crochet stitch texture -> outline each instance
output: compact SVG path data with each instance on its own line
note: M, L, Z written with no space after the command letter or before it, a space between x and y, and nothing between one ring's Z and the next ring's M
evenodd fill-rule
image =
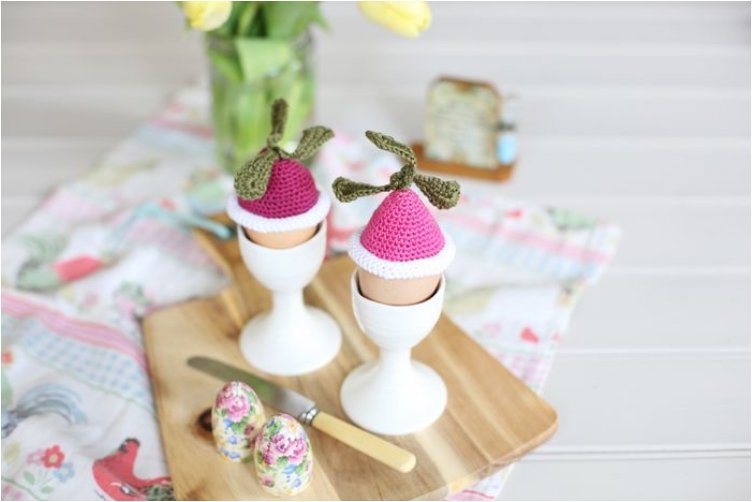
M427 258L404 261L393 261L380 258L365 248L361 242L362 233L364 228L355 232L349 240L348 253L354 262L361 268L381 278L394 280L405 279L411 279L441 274L451 264L456 252L456 248L449 235L444 234L445 244L438 254Z
M284 218L301 214L311 209L316 203L319 197L319 192L316 187L314 180L308 169L295 160L285 159L276 162L272 168L266 191L262 197L254 200L248 200L238 197L238 204L244 209L257 215L269 218Z
M227 211L232 220L240 225L259 232L284 232L313 226L325 219L330 207L330 199L318 190L313 177L302 161L311 158L324 143L333 137L332 131L326 127L316 126L304 130L297 147L292 153L282 149L278 144L282 138L287 117L288 105L284 100L278 99L273 103L271 111L271 132L267 139L267 146L246 162L236 174L234 180L234 193L230 195L227 204Z
M437 255L443 248L445 244L444 236L436 221L415 192L411 188L392 191L375 211L361 236L360 241L365 248L376 256L385 260L399 262L428 258Z
M414 183L433 205L440 209L449 209L459 201L460 189L458 183L416 173L416 157L411 149L390 136L368 130L365 135L378 148L398 155L406 162L399 171L392 174L388 184L379 186L353 181L339 176L333 183L334 194L341 202L349 202L361 197L383 192L391 192L380 204L363 230L355 233L349 243L348 252L357 265L368 272L386 279L410 279L440 274L450 265L455 253L455 248L448 236L444 234L438 224L416 192L410 188Z

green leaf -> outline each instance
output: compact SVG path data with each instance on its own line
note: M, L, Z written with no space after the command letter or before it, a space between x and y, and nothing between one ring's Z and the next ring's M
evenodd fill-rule
M222 75L229 80L237 83L242 82L243 76L240 64L236 55L226 54L210 47L207 52L209 60Z
M264 16L262 16L260 10L254 17L252 22L245 36L245 37L250 38L262 38L266 37L266 33Z
M318 20L321 16L319 10L318 2L292 2L264 2L263 7L263 13L266 21L267 31L267 36L274 39L283 40L293 40L300 36L308 27L312 22L319 22Z
M258 2L236 2L237 4L241 4L236 31L237 36L242 37L247 36L251 30L255 19L259 13L259 6Z
M299 463L296 467L294 472L296 473L294 474L302 475L308 467L307 462L304 460Z
M236 39L235 43L245 82L250 82L261 79L268 75L285 67L291 60L293 56L292 49L288 43L274 40L260 39Z
M367 138L377 147L382 150L393 153L399 156L409 164L415 167L416 163L416 158L414 153L411 148L388 135L370 130L365 133Z
M415 183L433 205L440 209L448 209L455 206L459 200L460 192L460 185L455 181L446 181L433 176L417 175L414 179Z
M242 158L247 158L254 154L265 144L265 140L270 131L269 116L269 107L263 94L253 89L248 89L234 95L235 99L227 101L226 106L231 107L229 111L233 117L232 125L233 137L233 144L237 150L236 154Z
M334 193L338 200L342 202L351 202L361 197L367 196L387 191L391 188L387 185L381 186L372 185L365 183L353 181L340 176L333 182L332 187Z
M237 195L247 200L255 200L263 196L266 191L274 162L278 159L277 155L273 150L269 149L261 152L245 164L236 174L234 180L234 187Z
M229 139L229 131L230 119L226 114L227 107L225 103L228 92L228 85L223 79L212 79L211 85L212 97L212 105L213 121L215 136L215 140L219 146Z
M279 417L272 417L269 424L266 427L266 433L270 438L275 434L280 431L282 427L282 423Z
M53 492L54 490L52 486L46 485L41 488L41 492L45 494L49 494Z
M35 484L36 479L34 475L31 472L27 471L23 471L23 476L27 483L31 485Z
M289 111L285 133L282 139L283 143L289 141L298 136L311 113L313 108L314 94L314 89L312 77L308 75L301 74L299 78L295 79L283 97L285 98L289 105Z
M293 153L292 157L303 161L313 157L320 147L334 136L333 132L328 128L321 126L313 126L303 131L302 136L296 149Z

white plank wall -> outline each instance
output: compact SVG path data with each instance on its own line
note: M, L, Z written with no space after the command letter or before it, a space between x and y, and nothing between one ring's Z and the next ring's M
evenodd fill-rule
M441 73L488 80L522 94L521 160L515 179L503 188L503 195L572 208L619 223L625 230L622 245L609 273L583 297L554 365L544 394L560 411L561 427L554 439L518 464L502 494L502 499L750 499L750 7L748 3L432 3L434 26L419 40L402 40L365 21L351 2L325 5L333 30L317 37L319 121L356 135L367 126L409 138L421 137L425 85ZM4 235L55 185L81 176L117 141L159 110L171 93L201 76L204 67L199 36L184 31L174 3L3 3L2 8L2 229Z

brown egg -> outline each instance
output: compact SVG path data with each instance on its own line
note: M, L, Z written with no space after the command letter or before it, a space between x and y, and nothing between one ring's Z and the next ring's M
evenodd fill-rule
M442 276L436 275L412 279L384 279L358 267L358 283L361 294L371 300L387 305L402 306L418 304L430 298L436 292Z
M247 237L255 243L268 248L277 249L284 249L294 247L305 242L315 235L318 225L302 229L282 232L275 232L265 233L257 232L247 228L244 229Z

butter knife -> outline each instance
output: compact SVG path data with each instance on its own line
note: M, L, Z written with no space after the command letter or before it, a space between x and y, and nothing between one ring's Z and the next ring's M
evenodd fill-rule
M193 368L213 376L223 381L243 381L252 387L262 401L285 413L294 416L302 423L313 427L358 451L400 472L406 473L411 471L416 463L416 458L412 453L338 418L319 410L315 402L307 397L292 390L277 385L261 377L210 358L201 356L195 356L188 359L187 364Z

